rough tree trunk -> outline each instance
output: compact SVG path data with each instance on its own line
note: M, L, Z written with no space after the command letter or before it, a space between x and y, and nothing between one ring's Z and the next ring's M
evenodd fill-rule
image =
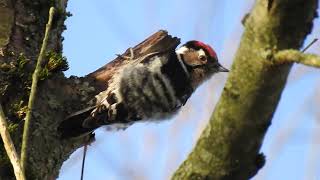
M264 155L259 153L262 142L277 106L286 83L287 78L292 64L279 64L274 61L274 56L277 51L285 49L299 49L303 44L305 38L312 31L313 20L317 15L316 11L318 2L315 0L257 0L251 12L244 20L244 24L245 30L230 73L222 94L208 125L199 139L194 149L187 159L174 174L173 179L195 179L199 180L203 179L224 179L241 180L248 179L256 174L260 168L264 165Z
M43 66L45 70L42 73L42 80L39 84L38 88L38 92L32 117L29 157L26 167L26 173L27 179L38 180L56 179L62 164L69 156L70 154L83 145L85 137L83 139L61 140L56 129L58 125L68 114L84 108L89 100L93 98L95 94L106 89L105 82L112 76L110 69L119 68L127 62L121 58L117 58L111 63L84 77L80 78L76 77L66 78L61 71L66 69L67 65L61 54L62 50L62 31L65 29L64 22L68 13L66 13L66 1L28 0L0 0L0 102L3 106L8 119L10 132L16 147L20 152L21 140L21 136L31 82L31 76L35 66L35 61L39 53L50 7L54 6L56 10L47 50L48 53L46 62ZM160 51L169 47L176 47L180 42L178 38L174 38L170 36L164 31L159 31L135 47L134 48L135 56L144 55L151 52ZM8 159L1 140L0 147L0 179L14 179L12 167ZM123 55L129 55L128 51Z

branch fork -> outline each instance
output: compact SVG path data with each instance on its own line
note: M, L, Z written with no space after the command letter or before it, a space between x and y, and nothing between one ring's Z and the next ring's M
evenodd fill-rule
M290 49L285 49L287 50L282 50L277 52L274 56L274 60L276 64L297 63L313 67L320 68L320 56L315 54L304 53L298 50Z

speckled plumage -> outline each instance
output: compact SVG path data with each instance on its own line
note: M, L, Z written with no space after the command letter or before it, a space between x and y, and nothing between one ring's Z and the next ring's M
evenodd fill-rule
M201 48L205 44L200 44L200 48L196 43L188 43L176 51L170 51L158 53L154 53L132 60L122 68L116 71L108 83L108 88L104 91L100 92L95 98L96 105L83 111L78 112L68 117L60 124L59 128L64 137L71 137L80 135L93 130L102 125L118 124L114 128L124 128L136 121L156 121L169 118L179 110L199 85L222 67L218 62L214 51L208 46ZM200 58L200 56L207 56L205 60Z

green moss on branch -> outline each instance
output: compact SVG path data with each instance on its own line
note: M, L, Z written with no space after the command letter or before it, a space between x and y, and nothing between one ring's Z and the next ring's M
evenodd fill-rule
M320 68L320 55L302 53L301 51L292 49L288 49L290 50L283 50L278 52L274 55L274 59L275 63L279 64L290 63L297 63L309 66L314 67Z
M272 59L274 52L280 52L285 49L300 49L307 34L311 32L313 20L316 16L317 0L278 0L272 2L272 7L268 7L267 1L263 0L257 0L253 9L250 14L246 19L245 26L245 30L230 73L221 96L210 119L209 123L201 135L192 152L171 178L175 180L186 179L193 179L202 180L211 179L215 180L232 179L238 180L249 179L254 176L263 165L264 161L263 155L259 153L264 137L270 124L285 85L291 67L291 63L287 64L275 65Z

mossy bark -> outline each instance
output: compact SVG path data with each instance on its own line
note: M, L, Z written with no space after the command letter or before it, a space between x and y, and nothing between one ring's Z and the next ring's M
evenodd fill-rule
M20 152L22 128L23 128L23 119L25 114L31 82L31 77L34 67L41 45L48 16L48 11L51 6L55 6L58 11L55 17L54 24L49 41L48 50L58 53L62 53L62 32L65 28L64 23L66 16L66 1L49 1L37 0L33 1L23 0L0 0L0 27L1 31L0 36L0 47L3 53L0 57L0 101L3 106L9 121L9 129L14 141L16 148ZM72 81L66 81L61 72L59 72L46 81L42 81L39 85L39 96L36 100L36 112L32 114L34 121L32 125L32 132L29 151L30 155L26 172L28 179L52 179L57 176L61 165L75 147L81 146L82 142L73 141L71 142L61 142L55 129L55 126L63 116L64 107L59 105L69 100L62 96L78 93L64 92L63 88L72 85ZM0 179L14 179L11 165L6 156L2 142L0 145ZM57 85L61 85L61 89L57 89Z
M61 71L66 69L65 58L61 56L63 38L61 35L65 28L64 21L68 14L65 9L67 4L66 0L0 0L0 46L1 50L0 59L0 102L4 108L5 113L8 119L9 129L17 151L20 153L22 132L31 83L31 78L40 49L48 17L49 7L54 6L56 10L51 30L47 49L48 53L46 61L43 65L45 70L37 88L38 88L32 115L31 131L26 168L26 175L27 179L38 180L49 180L56 179L62 164L69 156L70 154L83 145L85 137L79 139L61 140L57 128L58 125L66 116L87 106L87 102L102 90L106 89L106 83L111 76L114 69L119 68L126 63L125 59L118 57L111 63L104 66L98 70L82 78L74 77L66 78ZM179 39L171 37L164 31L159 31L132 49L135 51L135 56L144 55L150 52L156 51L160 51L168 47L176 47L179 43ZM14 179L12 167L3 147L2 141L0 141L0 180ZM130 55L128 51L123 55Z
M287 49L299 49L302 45L305 38L311 32L314 18L317 17L316 11L318 2L315 0L276 0L272 1L264 0L257 0L250 14L244 22L245 30L230 73L220 99L215 108L208 125L203 132L191 153L175 173L172 178L177 180L184 179L209 179L218 180L225 179L240 180L252 178L264 164L264 155L259 153L260 148L264 137L270 124L285 85L292 63L278 64L274 63L273 58L274 53L280 50Z
M263 161L263 157L258 154L261 143L279 99L291 66L290 64L284 65L273 65L272 56L274 51L290 48L299 48L307 34L311 31L312 21L316 14L317 0L276 0L272 3L266 0L258 0L254 9L245 21L246 30L224 91L210 122L200 139L194 151L173 177L177 179L224 179L228 178L239 179L246 179L256 173ZM0 0L0 47L5 56L0 55L0 102L3 106L9 121L9 128L17 149L20 149L24 114L26 110L32 73L36 59L39 53L50 6L54 6L57 10L50 36L48 50L60 55L62 51L62 32L65 28L63 24L66 17L66 0L32 0ZM54 72L48 77L42 79L38 86L39 90L35 103L35 111L33 115L32 132L30 140L30 149L26 174L27 178L43 180L56 178L63 162L67 159L72 152L83 145L83 139L61 141L56 129L60 121L67 115L86 106L86 102L98 92L106 88L105 83L111 76L114 68L119 68L126 63L123 59L117 57L113 62L82 78L73 77L65 78L61 72ZM140 55L178 45L180 40L167 35L164 31L160 31L135 47L135 55ZM13 172L2 145L0 143L0 179L14 179Z

